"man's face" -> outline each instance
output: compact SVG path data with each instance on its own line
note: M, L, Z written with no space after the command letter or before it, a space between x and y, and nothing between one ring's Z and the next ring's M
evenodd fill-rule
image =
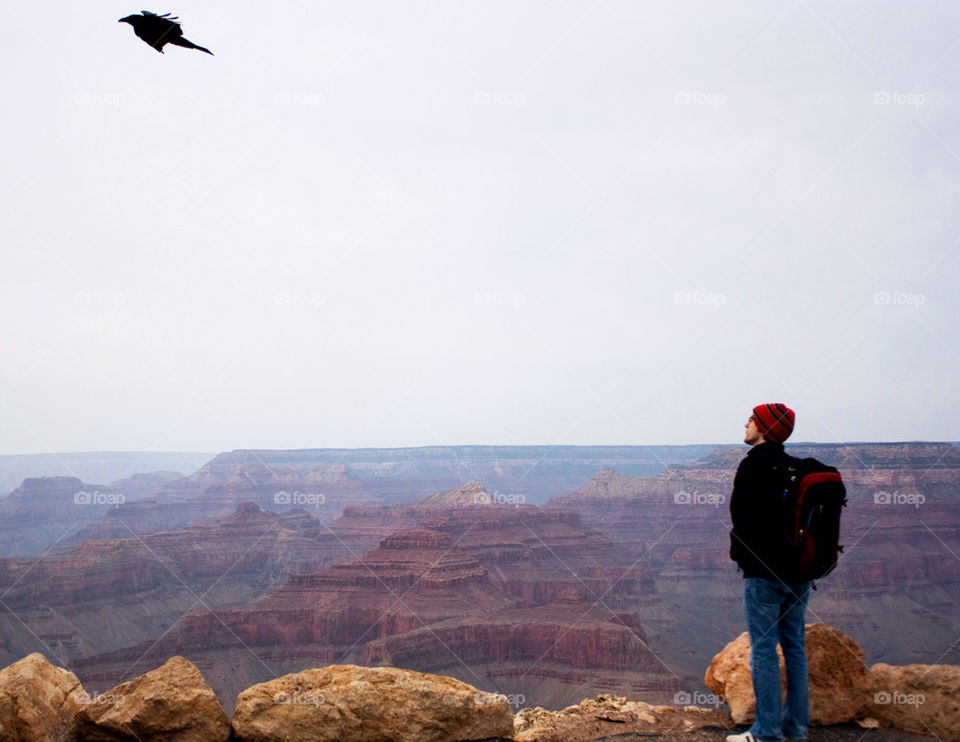
M754 446L765 441L756 424L755 416L751 414L745 426L746 432L745 431L744 443Z

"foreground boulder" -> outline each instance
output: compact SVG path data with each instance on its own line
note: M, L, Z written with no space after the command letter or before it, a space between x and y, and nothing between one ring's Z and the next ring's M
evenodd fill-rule
M679 738L698 729L713 728L718 730L717 739L724 738L720 730L730 730L730 718L727 714L704 708L655 705L627 700L622 697L601 695L554 713L540 707L520 710L516 716L514 739L518 742L575 742L607 738L654 736L658 738Z
M229 722L214 693L196 666L181 656L175 656L160 667L112 689L88 702L77 716L79 733L84 742L128 742L133 739L142 742L226 742L230 734Z
M419 742L452 742L512 736L513 730L513 712L505 696L482 692L467 684L452 678L387 667L363 667L348 665L335 665L291 674L250 687L238 695L233 720L233 728L238 742L360 742L415 739Z
M943 740L960 740L960 667L953 665L919 665L894 666L878 663L871 667L869 673L869 693L866 715L877 720L883 725L894 727L900 730L932 734Z
M838 724L853 721L861 717L865 708L867 696L867 683L863 651L857 642L846 634L823 623L806 624L806 640L811 724L818 725ZM748 634L744 632L715 656L706 672L705 683L716 694L723 696L730 708L733 720L737 725L754 721L755 704L749 660L750 644ZM778 646L780 656L781 686L785 694L786 688L784 660Z
M83 688L77 677L71 672L53 665L40 653L33 653L12 664L0 671L0 740L7 742L73 742L76 738L76 717L85 699Z

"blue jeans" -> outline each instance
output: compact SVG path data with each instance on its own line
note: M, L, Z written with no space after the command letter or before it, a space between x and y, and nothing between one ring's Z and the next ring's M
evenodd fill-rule
M744 605L751 646L750 663L754 691L756 699L756 720L749 730L755 738L764 740L801 739L805 737L809 723L809 709L804 617L811 583L786 584L778 580L762 578L745 578ZM781 688L778 656L776 650L778 641L783 652L786 668L787 690L785 702L781 711Z

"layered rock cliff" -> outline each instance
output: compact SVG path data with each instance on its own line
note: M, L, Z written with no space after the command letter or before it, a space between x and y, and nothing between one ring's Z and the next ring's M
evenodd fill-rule
M322 526L302 510L278 514L262 512L254 503L245 503L233 514L215 524L180 531L141 535L129 533L126 539L89 541L65 554L47 554L43 559L13 558L0 560L0 589L6 609L0 616L0 659L14 657L38 648L54 651L66 661L157 638L193 607L247 602L283 584L291 574L315 569L325 562L317 537Z
M960 499L960 451L951 444L912 443L786 446L793 456L811 456L839 467L847 487L849 504L842 517L841 542L847 545L835 572L822 580L811 598L810 615L858 636L871 660L901 663L937 661L945 651L945 661L960 661L954 641L960 629L954 606L960 601L960 574L956 569L956 554L960 553L957 516ZM724 449L693 466L670 467L653 478L625 477L612 470L601 471L590 483L569 494L550 498L549 506L575 508L587 523L636 556L648 555L658 594L671 608L669 622L653 621L680 668L691 669L715 653L720 638L742 629L742 581L729 557L729 497L735 471L747 448ZM905 640L901 628L911 626L910 640Z
M77 660L72 665L85 680L107 681L172 653L186 653L211 670L210 681L226 705L243 685L261 681L272 672L292 670L307 663L360 662L367 664L397 664L426 671L439 670L489 689L553 706L578 700L586 687L661 696L693 680L680 677L657 658L656 639L644 626L647 617L661 613L648 568L596 532L585 528L575 512L495 504L481 484L471 482L457 489L401 506L352 508L331 527L335 538L380 539L368 552L316 572L293 575L283 587L243 607L195 610L159 639Z
M89 523L63 541L60 550L65 550L90 539L125 538L131 532L140 534L183 529L210 522L228 515L242 502L254 502L263 510L281 512L293 509L305 510L322 523L332 521L348 505L375 501L349 467L336 463L295 472L277 464L269 466L256 461L245 461L230 473L212 461L190 477L166 482L147 500L123 504Z
M405 504L347 504L328 524L278 501L278 513L265 512L255 503L234 510L242 492L271 501L279 491L319 495L330 481L362 498L369 482L347 468L307 489L308 472L247 467L239 477L231 459L214 463L192 479L200 494L188 501L172 501L185 480L169 481L152 501L112 509L88 533L122 534L123 538L99 539L38 560L0 560L0 587L8 610L0 614L0 658L11 659L49 646L85 681L103 688L183 651L196 659L228 708L237 690L282 672L337 662L401 663L454 675L475 685L552 707L578 702L585 694L612 692L662 703L678 689L697 689L702 669L730 636L742 631L741 581L727 555L729 487L744 449L724 450L694 465L668 468L655 477L639 478L605 469L578 490L539 507L473 482ZM960 471L955 447L936 444L866 444L792 449L841 466L851 500L843 521L843 540L849 545L836 573L823 580L811 603L808 620L825 620L860 637L869 661L911 662L956 661L958 579L953 560L960 551L956 526ZM159 520L174 523L206 518L222 507L221 522L149 534ZM153 507L163 516L132 517Z
M0 556L17 556L40 555L53 545L70 538L82 524L95 519L136 495L99 484L88 484L73 476L26 478L21 485L0 500Z
M127 503L64 541L63 550L90 538L125 538L128 528L138 533L180 529L225 517L241 501L250 500L271 511L303 506L322 522L329 522L348 506L366 503L394 504L422 497L424 492L453 489L467 479L483 478L491 487L492 497L501 503L523 502L536 503L579 484L603 466L615 466L631 474L652 474L668 464L693 462L709 450L710 446L459 446L387 449L238 450L217 455L188 477L164 483L147 503Z

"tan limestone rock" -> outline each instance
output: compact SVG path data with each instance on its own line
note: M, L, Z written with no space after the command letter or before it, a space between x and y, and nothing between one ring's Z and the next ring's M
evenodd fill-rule
M826 624L806 624L806 640L811 724L825 725L849 722L861 716L867 697L867 685L863 651L854 639ZM730 708L733 720L738 724L753 722L755 703L749 661L749 635L744 632L715 656L705 674L705 683L715 693L723 696ZM778 646L780 658L781 686L784 693L786 688L784 660Z
M144 742L226 742L230 734L229 722L214 693L196 666L182 656L175 656L156 669L115 687L87 703L78 716L79 731L84 742L127 742L132 739Z
M73 742L76 738L76 717L85 699L85 694L81 683L73 673L52 664L40 653L34 653L0 670L0 738L5 742Z
M421 742L450 742L511 736L513 729L513 712L505 696L487 693L452 678L389 667L364 667L348 665L336 665L309 669L250 687L237 696L233 727L238 742L285 742L294 738L300 742L369 742L393 740L417 740Z
M902 666L895 666L879 663L872 666L868 674L869 680L868 706L866 714L884 726L893 727L905 731L932 734L943 740L960 740L960 665L928 665L914 664Z
M705 727L733 730L729 715L714 710L689 706L682 707L649 704L609 695L600 695L593 699L587 699L576 705L553 713L541 707L521 709L515 717L514 739L518 742L577 742L624 735L654 735L660 738L669 738L690 733Z

